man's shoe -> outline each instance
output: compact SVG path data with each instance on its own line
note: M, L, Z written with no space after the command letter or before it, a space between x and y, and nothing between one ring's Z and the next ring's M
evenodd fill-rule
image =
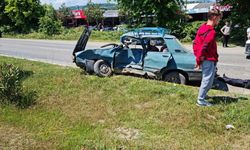
M198 106L212 106L214 105L210 103L205 100L198 100L196 104Z

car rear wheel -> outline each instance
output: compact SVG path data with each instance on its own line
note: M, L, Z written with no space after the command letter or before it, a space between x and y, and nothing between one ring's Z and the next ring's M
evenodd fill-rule
M110 65L103 60L99 60L95 62L94 67L94 71L96 74L97 75L101 77L107 77L112 75L112 71Z
M246 57L246 59L250 59L250 55L249 53Z
M186 84L187 81L186 80L185 76L180 73L176 71L174 71L172 72L167 73L163 76L163 80L167 82L170 82L180 84Z

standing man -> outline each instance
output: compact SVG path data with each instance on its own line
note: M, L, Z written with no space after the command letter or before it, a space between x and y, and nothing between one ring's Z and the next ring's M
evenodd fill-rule
M247 30L247 37L249 41L250 39L250 26Z
M202 79L200 87L199 92L197 103L198 106L212 106L212 104L205 100L205 96L206 97L209 90L211 89L215 75L216 68L216 64L218 60L217 46L216 39L216 32L214 28L214 26L218 25L222 15L219 9L211 9L208 13L208 21L200 26L200 27L197 32L194 42L194 53L196 57L196 64L195 69L202 69Z
M220 30L223 35L223 47L228 47L228 41L230 36L231 28L231 24L227 21L223 27L220 29L222 30Z

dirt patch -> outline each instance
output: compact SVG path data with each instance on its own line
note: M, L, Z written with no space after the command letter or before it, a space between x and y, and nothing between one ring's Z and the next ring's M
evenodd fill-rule
M116 134L117 134L119 139L128 140L135 140L139 138L141 134L139 130L138 129L134 129L128 128L118 127L120 128L115 129Z
M155 104L151 102L144 102L146 103L141 103L133 105L136 107L134 108L141 109L145 109L152 108Z
M16 128L1 124L0 127L0 149L7 150L26 149L49 149L51 148L51 144L47 143L42 143L32 138L32 135L26 132Z
M233 149L238 149L247 150L248 149L249 150L250 148L250 135L243 135L245 136L240 136L238 140L236 140L232 146Z

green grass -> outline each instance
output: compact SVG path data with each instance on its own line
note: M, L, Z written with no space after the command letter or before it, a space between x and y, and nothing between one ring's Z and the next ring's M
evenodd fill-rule
M80 36L84 29L81 27L76 28L64 29L61 34L55 35L48 35L38 32L34 32L27 34L13 34L15 33L9 34L3 34L3 37L6 38L10 38L29 39L41 39L60 40L77 40L81 37ZM98 31L92 31L92 33L90 39L92 41L108 41L119 42L120 37L122 34L122 32L114 31L102 31L104 32Z
M218 96L214 99L209 99L217 104L213 107L199 107L195 105L198 89L199 88L172 84L158 81L126 76L113 76L109 78L101 78L91 75L87 75L78 68L71 68L24 60L4 57L0 57L0 63L12 63L26 71L33 73L24 80L24 88L27 90L35 90L38 95L37 103L28 109L19 109L11 105L0 105L0 149L93 149L119 149L123 148L128 149L248 149L250 145L250 106L249 95L240 95L227 93L216 91L210 91L209 96ZM231 124L235 126L235 130L226 130L226 124Z

